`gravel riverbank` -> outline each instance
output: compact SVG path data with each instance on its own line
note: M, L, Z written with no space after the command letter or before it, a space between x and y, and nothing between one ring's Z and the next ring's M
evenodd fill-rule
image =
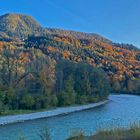
M78 106L72 107L67 107L59 108L52 110L41 112L26 114L19 115L5 116L0 117L0 125L12 124L13 123L22 122L32 120L51 117L62 115L63 115L71 113L80 111L89 109L97 107L105 104L109 102L109 100L105 100L107 101L104 101L96 103L85 105Z

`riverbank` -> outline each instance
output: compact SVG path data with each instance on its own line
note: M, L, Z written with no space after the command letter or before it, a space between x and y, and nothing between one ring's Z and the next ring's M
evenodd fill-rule
M104 101L96 103L85 105L78 106L72 107L67 107L59 108L52 110L40 112L27 114L19 115L4 116L0 117L0 125L12 124L13 123L22 122L32 120L45 118L54 117L56 116L68 114L76 112L85 110L101 106L108 103L109 101L110 100L105 100L107 101Z
M134 125L130 125L129 128L117 128L109 129L105 130L105 129L97 131L96 133L90 136L86 136L84 132L83 131L79 132L73 136L72 136L66 140L140 140L140 128L139 124L132 124Z

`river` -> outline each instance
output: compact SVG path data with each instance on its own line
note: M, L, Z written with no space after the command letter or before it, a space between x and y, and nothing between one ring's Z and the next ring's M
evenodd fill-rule
M38 133L42 130L47 128L49 129L52 140L65 140L72 133L79 130L83 130L88 135L95 133L98 130L102 128L121 127L127 127L132 123L136 122L140 122L140 96L122 95L111 95L110 98L111 101L109 103L99 107L92 109L74 113L63 116L61 116L50 118L35 120L33 121L29 121L22 123L11 124L11 125L0 126L0 140L19 140L19 136L24 135L27 139L28 140L39 140L39 138Z

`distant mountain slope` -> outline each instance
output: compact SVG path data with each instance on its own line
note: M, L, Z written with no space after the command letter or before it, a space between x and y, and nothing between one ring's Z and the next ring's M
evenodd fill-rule
M48 29L51 33L58 34L67 36L71 36L77 39L88 39L101 41L105 43L112 44L112 41L104 37L103 37L100 35L93 33L89 33L79 32L67 30L52 28L47 28L47 31Z
M23 38L27 37L27 36L32 34L41 35L45 34L47 32L46 29L45 29L40 25L31 17L26 15L18 14L6 14L2 16L0 16L0 37L6 37L4 38L11 37Z
M92 41L94 43L95 41L99 41L103 43L107 43L106 44L121 48L127 49L130 50L138 50L140 49L135 46L131 44L129 44L121 43L123 44L119 43L115 43L108 39L98 34L94 33L89 33L79 32L67 30L52 28L45 28L49 31L51 32L49 33L56 34L64 36L70 36L79 40L81 39L88 40Z
M122 44L118 43L113 43L113 45L117 47L126 49L131 50L140 50L140 49L132 44L128 44L120 43Z
M0 17L0 40L2 41L6 41L14 39L24 39L28 37L28 35L42 36L46 36L48 33L52 34L56 34L59 36L66 37L70 37L74 39L79 40L87 45L90 44L96 44L97 41L110 45L122 48L125 48L129 50L137 50L138 48L130 44L123 44L115 43L108 39L97 34L93 33L87 33L72 31L60 29L50 28L44 28L36 21L30 16L21 14L6 14L1 16Z

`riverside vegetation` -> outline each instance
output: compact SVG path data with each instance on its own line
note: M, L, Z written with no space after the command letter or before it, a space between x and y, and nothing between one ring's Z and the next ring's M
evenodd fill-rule
M120 93L120 92L132 94L140 94L140 50L136 47L132 45L115 43L99 35L95 34L81 33L77 32L46 28L44 28L35 21L32 17L20 14L7 14L0 17L0 114L3 115L17 113L23 113L28 112L61 106L65 106L98 102L107 98L110 92L115 92Z
M70 138L66 139L69 140L139 140L140 138L140 126L139 126L135 124L136 125L132 125L128 128L127 129L123 128L116 128L108 130L105 130L105 129L97 131L95 134L90 136L86 136L84 132L82 130L78 130L71 134ZM51 140L51 134L50 136L49 131L50 130L46 129L41 131L40 132L38 136L39 136L39 140ZM23 136L18 139L20 140L28 140Z
M80 131L76 134L70 138L66 139L69 140L139 140L140 138L140 127L136 125L133 125L131 126L127 129L121 128L117 128L109 130L102 130L98 131L95 135L89 136L85 136L84 132Z

